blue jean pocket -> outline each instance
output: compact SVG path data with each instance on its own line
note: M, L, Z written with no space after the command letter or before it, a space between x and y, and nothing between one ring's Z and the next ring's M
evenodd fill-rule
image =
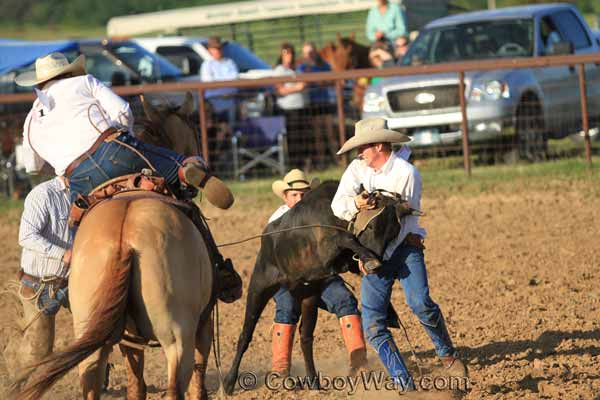
M149 168L145 161L137 154L131 150L124 146L117 143L114 143L115 148L111 155L107 158L115 168L121 170L126 173L133 173L140 172L144 168Z

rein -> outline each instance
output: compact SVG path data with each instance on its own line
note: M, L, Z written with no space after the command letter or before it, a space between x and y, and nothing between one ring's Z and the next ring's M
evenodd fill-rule
M275 231L253 236L237 241L222 244L218 244L217 247L224 247L243 243L251 240L285 232L308 228L328 228L337 230L345 232L348 232L348 230L344 228L337 226L331 225L313 224L308 225L304 225L291 228L288 228Z

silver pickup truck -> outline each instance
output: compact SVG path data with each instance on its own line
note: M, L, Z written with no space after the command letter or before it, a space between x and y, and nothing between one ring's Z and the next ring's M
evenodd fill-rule
M545 158L548 138L561 138L581 130L581 115L577 68L562 67L511 69L465 73L467 111L470 143L502 143L517 151L521 158L532 160ZM402 65L421 65L487 59L543 56L555 54L582 54L600 51L600 43L575 7L567 4L552 4L517 7L468 13L451 16L432 21L421 32L401 61ZM385 116L391 128L402 131L412 136L411 146L422 147L455 145L461 142L461 116L458 89L458 73L393 77L383 79L367 88L363 105L363 116ZM600 68L596 63L585 66L590 120L590 127L597 127L600 120Z

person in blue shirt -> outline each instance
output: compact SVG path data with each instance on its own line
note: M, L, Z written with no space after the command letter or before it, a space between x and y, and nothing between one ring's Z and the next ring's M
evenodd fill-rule
M391 3L387 0L377 0L378 4L370 9L368 14L366 26L366 35L370 42L385 42L391 46L398 37L403 36L407 36L407 27L405 14L398 3Z

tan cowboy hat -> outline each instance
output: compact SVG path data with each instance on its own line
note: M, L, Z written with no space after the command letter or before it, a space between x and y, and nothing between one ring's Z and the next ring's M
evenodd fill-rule
M272 183L272 188L273 192L279 197L283 199L284 197L284 193L289 190L307 190L312 188L311 184L307 179L303 171L297 169L293 169L284 176L283 180L278 180Z
M83 75L86 73L85 64L85 56L81 55L71 64L62 53L56 52L39 58L38 57L35 63L35 70L25 72L16 77L15 82L20 86L34 86L52 79L62 74L68 73L72 73L75 75Z
M355 125L355 133L342 147L337 153L339 155L347 152L362 145L376 143L383 143L387 142L392 143L400 143L407 142L411 140L408 136L399 132L388 129L386 119L379 117L371 117L358 121Z

